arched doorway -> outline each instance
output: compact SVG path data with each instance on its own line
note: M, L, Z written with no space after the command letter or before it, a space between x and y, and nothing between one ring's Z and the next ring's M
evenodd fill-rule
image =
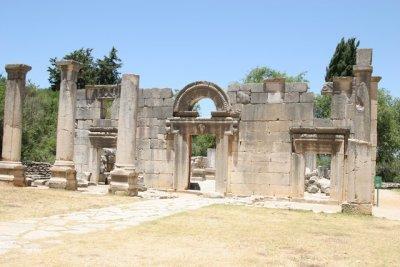
M215 174L215 188L216 192L224 194L227 192L228 178L228 163L230 155L230 147L232 140L232 136L237 133L238 121L238 114L232 111L229 99L226 93L214 83L203 81L199 81L187 85L176 96L173 109L173 118L167 119L167 129L174 139L175 162L174 173L174 190L187 190L189 185L190 169L191 137L195 135L206 134L213 134L216 138L216 152L215 163L216 167ZM211 118L199 118L199 113L192 108L197 102L205 98L209 98L215 103L216 111L211 112Z

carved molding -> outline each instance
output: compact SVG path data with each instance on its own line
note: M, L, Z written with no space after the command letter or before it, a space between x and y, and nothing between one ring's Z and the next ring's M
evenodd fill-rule
M119 98L120 94L120 84L116 84L114 85L86 85L85 87L86 93L86 97L88 100L105 99L112 99Z
M185 114L193 116L192 107L200 100L206 98L210 98L215 104L217 112L225 112L230 115L231 113L231 106L227 94L217 85L213 83L205 81L198 81L189 84L182 89L178 94L175 99L173 110L174 116L183 117L185 116Z

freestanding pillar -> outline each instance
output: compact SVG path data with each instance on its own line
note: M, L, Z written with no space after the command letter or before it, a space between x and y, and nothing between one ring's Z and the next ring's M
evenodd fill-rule
M136 138L137 113L139 84L139 76L134 74L124 74L122 77L119 112L116 158L115 168L111 173L111 179L109 191L110 193L114 193L118 191L122 191L127 192L128 195L133 196L137 195L138 191L137 184L137 179L138 175L135 170Z
M7 80L5 96L4 113L3 143L2 150L2 160L0 163L0 180L5 181L13 182L15 186L25 186L25 178L24 167L21 162L22 120L22 110L25 93L26 74L31 68L30 66L22 64L10 64L5 66L7 74Z
M77 79L78 73L81 67L81 63L71 60L58 61L57 65L61 71L61 79L58 114L57 131L57 137L56 160L52 168L51 167L52 176L49 182L49 187L54 188L60 188L70 190L76 190L77 186L76 173L73 160L74 152L75 119L76 94L77 88Z

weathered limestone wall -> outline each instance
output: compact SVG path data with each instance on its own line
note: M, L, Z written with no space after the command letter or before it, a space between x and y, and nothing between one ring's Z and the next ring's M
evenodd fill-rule
M233 108L241 110L241 116L238 141L233 143L232 152L232 160L229 167L230 183L229 189L231 193L243 195L257 194L281 196L289 196L294 183L291 179L291 163L292 145L289 131L290 127L313 126L313 106L314 94L307 92L308 88L307 83L285 83L285 79L271 79L259 84L249 84L233 85L229 87L228 92Z
M173 99L172 89L166 88L163 89L153 88L151 89L139 89L137 130L136 137L136 157L137 161L136 166L138 172L144 175L144 181L146 186L161 188L172 188L174 156L173 147L173 140L168 140L165 131L165 122L167 117L172 117ZM80 89L77 93L75 143L75 153L74 158L78 179L83 180L87 179L87 172L93 173L93 161L99 161L97 156L94 158L91 154L94 146L111 147L108 142L99 143L98 138L95 145L90 137L90 128L94 126L105 126L117 129L118 122L119 104L120 85L97 85L95 86L87 86L86 89ZM102 119L102 105L104 99L112 100L111 115L109 119ZM116 147L115 140L112 144Z
M172 117L174 99L172 89L166 88L160 89L154 88L152 89L141 89L139 92L139 109L138 118L137 141L137 165L139 172L143 173L144 177L144 182L146 186L159 188L170 189L173 187L174 153L174 143L170 136L166 135L166 129L165 127L166 119Z

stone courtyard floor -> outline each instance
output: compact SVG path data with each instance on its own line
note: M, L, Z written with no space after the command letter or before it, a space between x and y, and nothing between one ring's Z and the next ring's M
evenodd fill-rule
M60 243L65 235L82 235L100 231L120 231L144 223L157 220L174 214L196 210L208 206L216 204L261 207L272 209L307 210L317 213L335 213L340 212L340 207L336 205L321 204L268 199L256 196L241 198L237 197L221 198L211 195L207 197L184 193L173 193L154 190L139 193L140 197L130 203L120 204L113 204L109 206L70 212L48 216L7 221L0 221L0 255L12 251L18 251L35 253L41 250L43 246ZM383 217L400 220L400 192L394 192L382 189L381 196L381 207L374 207L374 214L379 217ZM107 186L97 186L81 190L81 195L102 196L107 193ZM53 190L44 188L31 190L45 190L52 194Z

